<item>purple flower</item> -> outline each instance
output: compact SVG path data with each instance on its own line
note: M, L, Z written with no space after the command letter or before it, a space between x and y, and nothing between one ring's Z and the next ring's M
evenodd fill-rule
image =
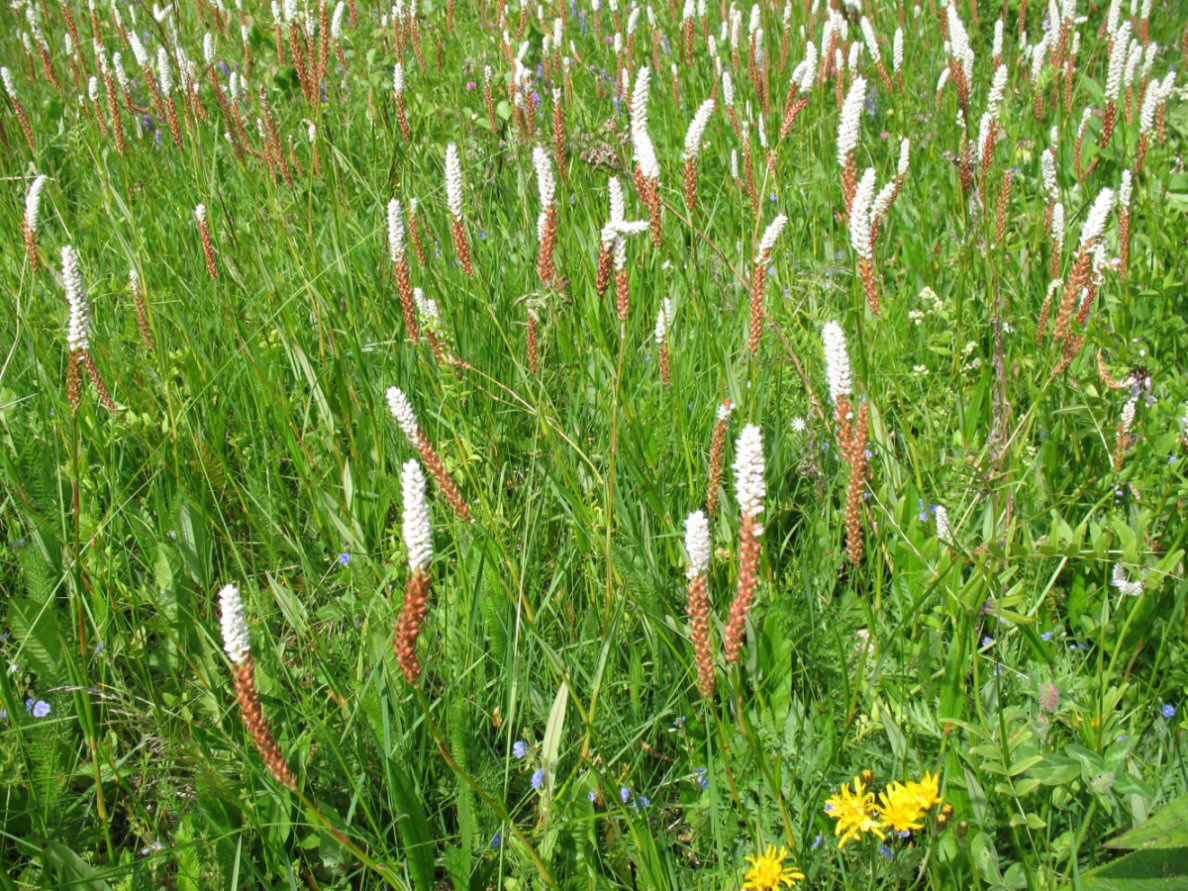
M811 845L812 849L817 849L821 844L823 840L823 834L818 834Z
M984 636L981 642L981 647L985 648L988 647L993 646L995 642L994 639L988 636Z
M531 780L532 787L539 792L543 788L544 784L545 774L544 768L538 768L533 774Z
M620 799L623 804L627 804L631 799L631 793L628 787L622 787L620 790Z
M595 802L597 799L597 793L592 790L588 794L588 800L591 802Z
M52 709L48 703L42 700L38 700L32 707L32 713L35 718L43 718L49 715ZM1172 707L1168 706L1165 706L1165 710ZM1174 717L1174 708L1172 711Z
M477 82L473 81L468 81L466 85L466 90L473 90L477 88Z
M521 740L519 740L513 743L512 751L513 755L516 759L522 759L526 757L527 753L527 746L525 742Z
M351 558L351 554L348 552L343 552L338 555L337 559L340 564L344 567L350 566Z

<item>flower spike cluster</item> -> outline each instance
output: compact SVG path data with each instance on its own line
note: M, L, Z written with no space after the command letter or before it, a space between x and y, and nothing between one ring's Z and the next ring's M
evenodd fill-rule
M424 464L457 515L465 521L470 522L470 510L456 483L446 469L427 436L421 428L412 404L400 388L393 386L388 389L386 396L390 411L408 440L419 453Z

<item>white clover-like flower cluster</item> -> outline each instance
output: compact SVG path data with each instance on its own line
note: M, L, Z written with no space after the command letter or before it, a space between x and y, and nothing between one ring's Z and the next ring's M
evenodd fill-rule
M897 73L901 71L904 60L904 33L902 28L897 28L893 36L893 43L892 64L893 72Z
M650 69L644 65L637 75L632 97L631 135L635 159L646 179L660 180L660 168L656 151L648 130L648 104L650 92Z
M1000 18L995 20L992 44L992 56L995 58L1001 58L1003 52L1004 38L1004 21Z
M937 505L935 509L936 534L941 543L950 546L953 544L952 534L947 509L942 505Z
M1115 194L1113 190L1108 188L1103 188L1099 193L1087 216L1086 221L1082 228L1080 244L1079 249L1083 250L1101 238L1106 222L1115 202Z
M405 230L402 205L398 199L392 198L387 207L387 227L390 257L393 263L399 262L406 252Z
M836 403L840 396L850 396L852 389L851 368L844 331L836 321L829 321L822 327L822 341L831 400Z
M956 3L950 3L947 7L947 12L950 46L952 55L962 67L967 82L972 82L974 55L966 29L957 11Z
M133 267L129 269L129 282L132 293L135 294L139 293L140 289L140 281L138 271Z
M735 407L731 401L727 399L718 407L716 417L718 422L727 422Z
M212 32L205 32L203 39L203 57L206 65L213 65L215 58L215 44Z
M1120 423L1123 430L1128 432L1132 427L1135 419L1137 406L1137 397L1131 397L1125 404L1122 410Z
M758 518L763 513L766 490L762 435L759 427L748 423L740 433L736 442L736 455L733 467L735 475L735 494L742 514L753 519ZM761 530L757 530L755 534L760 534Z
M850 239L852 247L860 258L870 261L873 257L872 234L872 211L874 206L875 174L874 168L867 168L863 173L853 197L850 213Z
M1104 92L1107 102L1117 102L1121 88L1131 37L1131 26L1129 21L1125 21L1120 26L1114 40L1112 51L1109 56L1106 83Z
M1057 200L1059 193L1058 177L1056 168L1055 153L1052 148L1047 148L1041 155L1041 172L1045 191L1048 196L1049 200Z
M394 64L393 73L393 77L394 93L401 94L405 92L405 75L403 63L398 62Z
M756 253L755 260L756 264L763 264L770 260L776 242L788 222L787 216L781 213L775 217L765 230L760 240Z
M733 108L734 104L734 86L730 74L728 70L723 70L721 77L721 94L724 107L728 109Z
M47 175L41 174L36 177L27 191L25 201L25 223L29 230L34 233L38 232L38 224L40 208L41 193L48 179Z
M15 101L19 99L16 88L14 78L9 68L0 66L0 82L2 82L5 93L9 96L9 98Z
M422 289L418 287L413 289L414 303L421 317L430 328L436 328L440 323L440 313L439 308L435 300L425 297Z
M1062 202L1057 201L1053 206L1052 216L1051 233L1058 251L1063 251L1065 243L1066 232L1065 215L1065 209Z
M339 0L334 9L331 20L330 29L331 37L336 41L340 41L343 33L343 24L347 8L345 0Z
M897 177L901 178L905 177L908 172L910 163L911 147L910 139L905 137L901 140L900 147L900 151L897 166Z
M133 29L127 32L134 59L137 65L143 68L148 64L148 55L136 31Z
M194 216L196 220L200 225L205 224L207 217L207 210L205 204L199 204L195 207Z
M67 336L68 349L72 352L86 352L89 348L90 317L88 299L79 266L77 254L72 245L65 245L61 251L62 271L66 298L69 310Z
M158 85L162 96L168 96L173 92L174 86L174 80L168 53L164 47L159 47L157 56L158 78Z
M99 81L97 76L91 76L88 81L88 98L93 103L97 103L99 99Z
M863 37L864 42L873 62L877 65L881 60L880 52L876 35L872 24L866 16L862 16L859 22Z
M229 583L219 591L220 611L220 620L224 651L235 665L241 665L250 657L250 631L244 614L244 610L238 587Z
M420 429L418 419L411 403L405 394L399 387L393 386L387 390L386 395L390 411L404 433L413 445L418 445L420 438Z
M882 187L875 198L871 210L871 225L873 230L874 222L882 220L887 214L896 195L898 187L896 181L892 180Z
M661 306L658 313L654 331L655 340L658 347L664 345L667 341L668 333L674 314L673 304L671 298L664 298L661 302Z
M842 106L837 135L837 153L839 166L845 168L847 159L856 149L860 134L860 118L866 95L866 79L858 76L853 82Z
M403 507L403 536L408 554L410 568L414 574L427 571L432 561L433 553L429 508L426 499L426 482L424 474L418 461L410 459L403 465L401 475Z
M1133 177L1132 173L1130 169L1122 171L1120 187L1118 193L1118 204L1121 209L1129 209L1132 197Z
M691 122L686 133L684 156L687 161L696 159L700 152L702 143L707 126L714 109L715 103L713 99L707 99L700 105Z
M536 175L540 202L543 209L554 205L556 201L556 184L550 155L539 145L534 148L532 157Z
M1134 581L1129 578L1124 567L1120 564L1115 564L1113 568L1110 585L1116 588L1125 596L1138 597L1143 593L1144 587L1142 580Z
M461 220L463 216L463 180L461 162L457 147L454 143L449 143L445 155L445 180L448 208L454 220Z

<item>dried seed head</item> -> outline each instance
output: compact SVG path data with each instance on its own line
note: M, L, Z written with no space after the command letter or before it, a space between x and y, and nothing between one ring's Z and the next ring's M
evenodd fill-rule
M250 631L244 613L243 605L238 588L232 583L222 588L219 593L221 629L224 649L233 663L237 665L243 664L250 657Z
M433 551L429 510L426 498L426 479L418 461L410 459L403 465L401 474L403 507L403 534L411 571L414 575L427 571L432 561Z

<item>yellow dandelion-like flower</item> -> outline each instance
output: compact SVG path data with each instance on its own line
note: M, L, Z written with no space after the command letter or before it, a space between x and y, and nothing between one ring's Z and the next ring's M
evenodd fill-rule
M784 862L788 855L787 849L782 847L778 850L773 846L768 846L765 852L758 856L749 856L745 858L751 865L745 876L744 889L757 889L757 891L773 891L785 887L790 888L805 877L797 868L784 866Z
M850 791L849 784L843 784L838 794L828 798L825 806L826 812L837 821L835 827L835 834L840 837L838 847L842 849L848 842L858 839L863 833L872 832L881 839L885 838L878 821L873 814L875 807L875 795L869 791L860 776L854 778L854 792Z
M908 781L905 785L907 792L913 796L921 811L926 812L930 810L936 805L942 803L943 799L939 791L939 773L935 774L925 772L920 782Z
M901 833L923 828L923 820L928 808L922 808L916 793L900 782L893 782L879 795L879 803L876 808L880 816L882 828Z

